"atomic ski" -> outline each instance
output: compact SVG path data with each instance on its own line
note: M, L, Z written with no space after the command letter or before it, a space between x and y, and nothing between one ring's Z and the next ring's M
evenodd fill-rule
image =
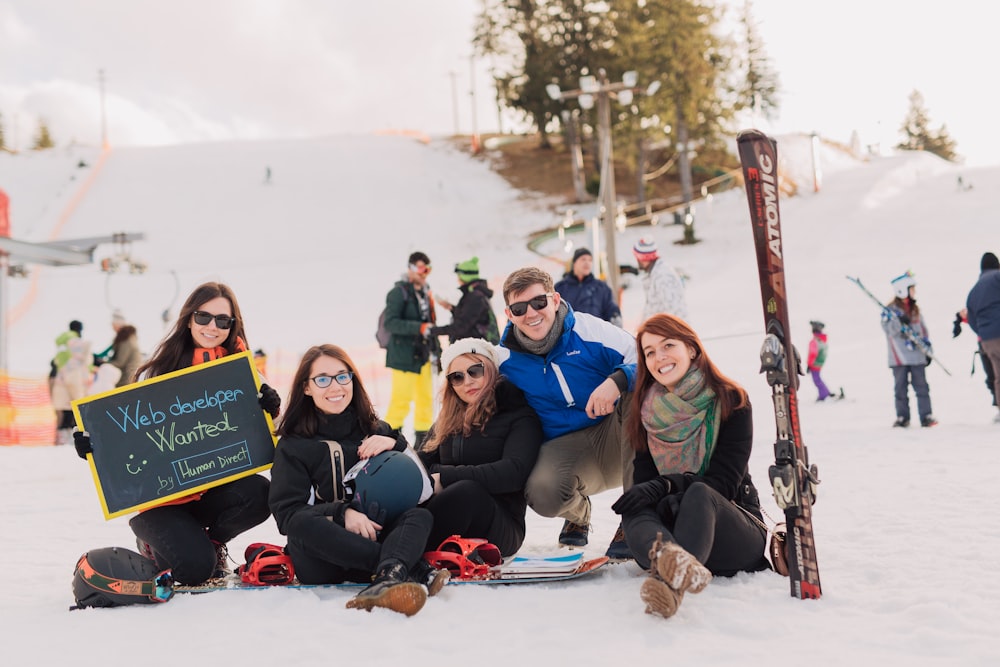
M931 361L937 363L947 375L951 375L947 368L945 368L941 362L935 358L929 346L906 324L900 321L901 331L902 335L908 340ZM864 286L859 278L850 276L846 276L847 279L855 284L881 308L884 314L892 318L899 319L898 314L886 306L869 290Z
M791 342L787 298L785 287L783 244L778 202L777 150L774 141L756 129L740 132L737 140L749 204L758 265L765 324L765 338L761 351L761 369L771 387L777 434L774 465L769 467L769 475L776 504L784 511L787 528L786 552L792 596L802 599L817 599L822 595L813 530L812 509L819 481L816 466L810 466L800 427L797 392L800 369L799 358Z

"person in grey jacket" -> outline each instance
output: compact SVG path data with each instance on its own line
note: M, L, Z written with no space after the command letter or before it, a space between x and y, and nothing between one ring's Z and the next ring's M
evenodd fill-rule
M888 363L893 372L894 380L895 406L897 417L893 427L908 427L910 423L910 412L908 389L911 384L916 395L921 427L931 427L939 422L933 417L925 370L932 360L903 332L904 325L930 350L931 344L915 296L916 281L912 273L908 271L892 280L895 297L882 311L881 324L886 336L888 352Z
M987 252L982 256L980 277L968 294L966 305L966 314L969 325L979 337L982 351L988 358L994 371L1000 367L1000 261L994 253ZM994 397L1000 390L1000 382L994 372ZM1000 423L1000 412L994 416L994 422Z

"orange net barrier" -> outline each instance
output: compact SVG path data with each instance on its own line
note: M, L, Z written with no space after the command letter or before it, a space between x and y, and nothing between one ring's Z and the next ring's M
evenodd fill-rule
M51 403L48 378L36 378L15 377L0 373L0 445L24 445L28 446L53 445L55 441L56 415Z

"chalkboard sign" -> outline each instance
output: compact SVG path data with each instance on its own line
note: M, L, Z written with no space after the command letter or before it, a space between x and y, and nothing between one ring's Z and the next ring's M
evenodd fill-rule
M106 519L160 505L215 486L268 469L273 461L275 443L270 417L260 408L257 396L259 383L250 352L243 352L72 402L77 428L89 432L94 452L88 458Z

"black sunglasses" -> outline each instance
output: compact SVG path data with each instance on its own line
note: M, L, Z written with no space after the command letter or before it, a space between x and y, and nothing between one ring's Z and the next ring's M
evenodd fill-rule
M548 304L548 298L554 295L552 293L546 293L532 298L526 301L511 303L508 307L512 315L519 317L525 315L529 305L537 312L545 308Z
M194 311L193 316L195 323L202 326L207 325L214 319L217 327L224 330L229 329L235 321L234 317L221 314L215 315L202 311Z
M353 373L349 371L345 371L332 376L324 374L309 378L318 388L326 388L330 386L334 380L340 385L344 386L350 384L353 377Z
M480 362L470 366L464 371L458 371L447 374L446 377L452 386L459 386L465 382L466 374L471 378L476 379L483 377L485 373L484 363Z

